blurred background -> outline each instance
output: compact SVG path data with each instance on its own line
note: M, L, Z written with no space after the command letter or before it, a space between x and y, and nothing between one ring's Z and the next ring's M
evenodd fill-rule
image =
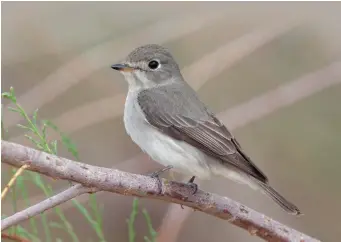
M248 154L265 173L275 188L302 210L305 215L299 218L288 215L267 197L245 186L220 178L200 183L201 188L221 195L225 195L296 229L325 241L339 241L340 236L341 196L340 188L341 152L341 26L340 3L241 3L126 2L2 2L1 70L2 91L7 91L13 85L19 102L30 115L39 107L39 118L52 120L62 131L69 135L77 146L81 162L145 174L161 167L142 153L126 134L123 125L122 114L127 86L122 76L111 70L110 65L125 57L132 49L147 43L161 44L169 48L178 62L186 79L198 92L200 96L233 132ZM141 203L150 213L154 227L160 230L158 242L176 241L180 242L261 241L246 232L220 219L159 201L143 199ZM132 198L108 193L98 193L98 199L104 211L104 231L107 241L128 241L126 218L130 215ZM61 206L82 241L97 241L96 233L70 202ZM3 100L3 124L8 131L6 140L32 146L25 138L22 130L15 125L23 122L18 115L7 111L8 100ZM142 241L148 229L142 215L136 221L138 241ZM45 198L42 192L28 183L30 200L33 204ZM68 184L62 181L52 181L53 188L56 192L67 188ZM12 214L11 199L6 199L2 204L3 213ZM53 237L71 241L67 234L57 229L53 231ZM8 166L2 165L2 185L9 179ZM88 194L77 198L82 204L88 204ZM61 147L59 155L71 158L67 150ZM18 201L18 210L27 206L23 201ZM56 214L47 212L49 219L56 219ZM49 139L59 137L51 133Z

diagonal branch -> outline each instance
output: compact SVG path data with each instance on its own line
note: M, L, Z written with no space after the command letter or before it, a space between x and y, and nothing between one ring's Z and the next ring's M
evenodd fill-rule
M5 197L10 188L14 183L16 180L20 175L20 174L30 165L26 164L22 166L21 166L12 177L1 193L1 199L2 201Z
M26 220L27 220L43 212L70 200L76 197L86 193L93 193L99 190L96 188L86 187L80 184L77 184L60 193L57 194L49 198L22 211L18 212L2 221L2 230Z
M51 177L68 180L81 183L57 195L33 206L19 213L24 214L13 222L13 217L17 214L2 220L1 231L11 226L27 219L63 202L71 199L85 192L94 192L101 190L125 195L142 197L161 200L184 205L194 209L226 220L235 225L248 231L252 234L269 241L319 241L313 238L284 225L229 198L210 193L200 190L193 194L192 188L182 183L164 180L162 180L162 187L161 192L156 180L147 176L140 175L107 168L94 166L51 155L43 152L13 143L2 141L1 157L3 162L13 166L20 167L26 164L29 159L29 169Z

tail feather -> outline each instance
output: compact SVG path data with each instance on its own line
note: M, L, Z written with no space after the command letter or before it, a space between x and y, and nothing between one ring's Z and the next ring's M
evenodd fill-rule
M294 215L302 215L301 211L298 209L299 208L287 200L282 196L274 189L269 185L259 181L257 182L264 192L271 198L280 206L286 211Z

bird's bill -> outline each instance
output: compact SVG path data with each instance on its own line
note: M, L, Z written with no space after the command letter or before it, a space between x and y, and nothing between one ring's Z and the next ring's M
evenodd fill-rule
M126 64L115 64L111 66L112 69L124 72L131 72L135 69L134 68L129 66Z

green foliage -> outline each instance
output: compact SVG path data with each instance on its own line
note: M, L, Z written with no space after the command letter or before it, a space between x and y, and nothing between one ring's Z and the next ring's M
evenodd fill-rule
M139 214L139 200L136 198L134 198L133 203L132 210L129 219L127 219L128 226L128 230L129 242L135 242L136 240L136 234L134 224L138 214ZM146 209L143 209L142 212L146 221L147 224L150 237L144 236L144 240L147 242L155 242L157 234L152 225L151 219Z
M25 137L35 145L37 149L52 154L57 155L58 151L58 140L48 140L48 129L52 129L60 135L61 142L76 159L79 160L79 155L76 147L69 137L65 134L54 124L48 120L43 120L39 123L38 116L38 108L33 113L31 118L17 101L14 89L11 87L9 92L3 92L2 97L11 101L13 107L8 107L8 110L19 114L25 120L25 124L17 124L18 127L26 131ZM11 227L8 231L12 234L16 234L31 241L37 242L44 241L50 242L52 239L51 230L55 229L64 231L69 234L70 238L68 241L79 242L80 241L71 224L67 219L63 211L57 206L54 211L58 218L58 221L50 221L46 214L42 213L40 217L44 233L44 239L39 238L43 236L39 232L37 226L37 218L30 218L30 229L28 230L19 225ZM34 172L26 171L18 177L15 184L10 191L12 200L13 212L17 212L17 200L22 199L27 207L31 206L28 193L28 190L26 186L27 182L32 182L43 192L46 197L50 197L54 194L51 185L45 182L39 174ZM102 209L100 209L95 194L89 194L89 209L74 199L72 201L74 205L84 217L89 224L91 228L95 231L98 238L96 241L104 242L106 241L103 230L103 222ZM135 198L133 202L133 208L129 219L127 220L129 233L129 242L135 242L136 236L134 225L135 220L138 214L138 199ZM147 222L150 238L146 236L144 238L146 242L155 242L156 233L152 226L150 217L145 209L143 209L143 214ZM3 137L7 131L4 127L3 122L3 116L1 116L1 126ZM61 238L56 238L55 241L61 242ZM13 169L13 175L17 170Z
M58 141L56 140L48 141L47 137L48 128L52 129L60 134L62 144L66 147L71 154L77 159L79 158L77 149L76 147L69 137L59 130L58 127L48 120L43 120L39 125L38 116L38 109L34 111L31 119L18 102L13 88L10 88L10 91L2 93L2 97L10 100L14 106L12 107L8 107L8 110L19 114L25 120L26 124L17 124L18 127L24 129L26 132L25 137L33 143L38 149L51 154L57 155ZM50 185L43 181L42 177L37 173L26 171L23 175L19 176L13 189L12 187L12 203L15 208L16 200L19 198L15 191L18 191L21 197L25 202L27 206L31 206L26 186L24 181L27 180L34 183L43 192L46 197L52 197L53 191ZM57 206L54 210L60 221L49 221L45 213L40 214L45 236L44 241L52 241L51 229L61 229L67 232L71 238L71 241L78 242L79 239L72 226L61 209ZM96 232L101 242L107 241L104 238L102 217L99 213L98 206L95 195L91 195L91 213L81 204L74 200L74 203L83 216L90 222L91 226ZM16 226L11 232L23 237L28 238L33 241L39 241L38 236L37 223L36 218L30 218L30 225L31 231L24 230L21 226ZM2 130L4 131L2 118ZM91 219L93 215L95 219ZM12 210L15 212L16 208Z
M144 238L146 242L155 242L157 234L152 225L151 219L146 209L143 209L142 212L144 216L147 223L148 228L151 239L149 239L146 235Z
M136 197L133 202L132 211L128 220L127 219L128 227L129 242L135 242L136 235L134 225L134 223L138 213L138 200Z

